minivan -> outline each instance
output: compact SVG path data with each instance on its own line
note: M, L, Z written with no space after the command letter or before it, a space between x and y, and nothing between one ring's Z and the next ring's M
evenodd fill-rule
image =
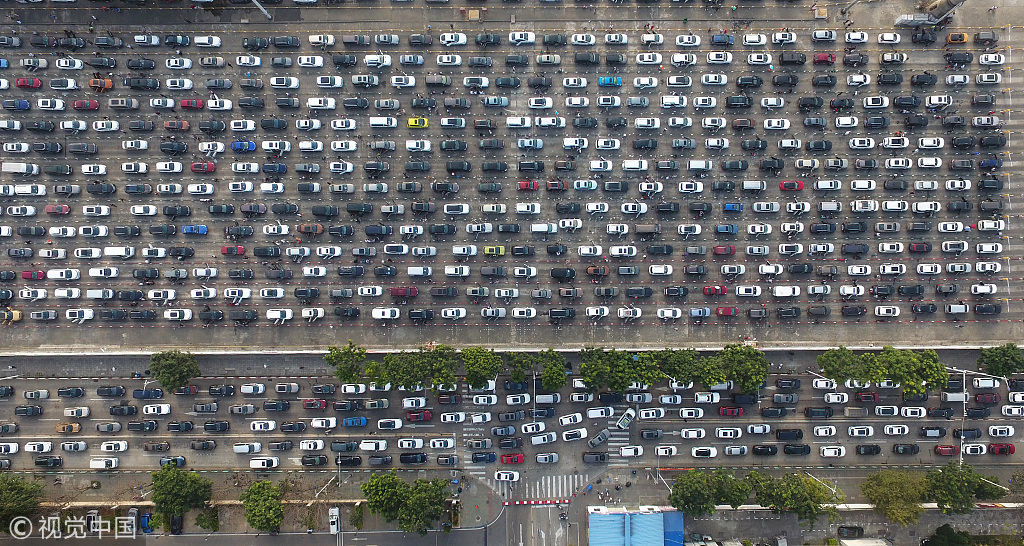
M536 404L557 404L561 402L560 394L556 393L550 394L538 394L536 397Z
M741 187L743 191L764 191L766 188L766 182L758 180L744 180Z
M379 128L393 128L397 127L397 122L396 118L392 117L370 117L369 122L370 127Z

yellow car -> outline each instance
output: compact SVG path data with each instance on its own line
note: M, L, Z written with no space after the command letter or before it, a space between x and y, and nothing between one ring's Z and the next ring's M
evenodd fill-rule
M957 32L947 34L946 44L963 44L968 42L969 36L967 33Z
M485 246L483 250L486 256L505 256L505 247L501 245L496 246Z
M428 119L421 117L408 118L408 128L428 128Z
M60 423L56 425L56 433L79 433L81 429L81 425L78 423Z

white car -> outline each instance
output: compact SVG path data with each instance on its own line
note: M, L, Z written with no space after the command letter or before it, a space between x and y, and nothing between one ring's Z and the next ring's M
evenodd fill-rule
M845 42L848 44L860 44L867 43L868 37L867 33L863 32L855 31L857 32L847 32L845 35Z
M559 417L559 426L568 426L578 424L582 422L583 418L582 414L577 412ZM589 417L589 411L588 414Z
M984 66L994 66L1003 65L1005 62L1005 57L1003 54L991 53L987 53L979 56L979 63Z
M706 433L703 428L685 428L680 430L680 437L683 439L700 439L705 437Z
M143 415L169 415L171 412L171 408L170 404L148 404L143 406L142 411Z
M789 120L784 118L769 118L764 120L763 125L765 130L787 130L790 128L791 124Z
M678 453L678 449L676 446L668 445L659 445L661 446L656 446L655 451L657 456L673 456Z
M631 446L623 446L619 447L619 457L641 457L644 452L643 446L635 445Z
M891 425L886 425L883 429L883 433L888 436L901 436L905 435L909 433L909 427L906 425Z
M815 437L830 437L836 435L837 431L836 426L826 425L824 426L815 426L812 431Z
M877 36L877 40L879 44L888 45L895 45L901 43L901 35L896 33L881 33Z
M748 34L744 34L742 40L742 44L745 46L763 46L767 44L767 36L763 34L757 33L752 33Z
M820 456L824 458L837 458L845 456L846 450L845 446L820 446Z
M520 480L520 473L517 471L504 471L496 471L494 474L494 479L497 481L512 482L516 482Z

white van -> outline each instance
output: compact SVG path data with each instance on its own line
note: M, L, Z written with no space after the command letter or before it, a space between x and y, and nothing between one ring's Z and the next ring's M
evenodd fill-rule
M428 277L432 276L432 267L426 266L409 266L407 269L408 276L413 277Z
M764 191L767 187L765 181L757 180L744 180L742 183L742 190L747 191Z
M693 171L708 171L712 170L713 166L713 162L710 160L688 160L687 165L687 169Z
M842 203L837 201L826 201L824 202L820 202L818 208L820 212L842 212Z
M560 394L556 393L550 394L540 394L536 395L536 404L557 404L561 401Z
M91 458L89 464L89 469L114 469L118 467L119 461L118 457L102 457L98 458Z
M369 122L370 127L379 128L397 128L397 122L396 118L392 117L370 117Z
M967 393L963 392L942 392L940 394L942 402L947 402L962 403L966 402L968 397Z
M132 258L135 254L135 248L130 246L113 246L111 247L104 247L103 252L104 256L125 259Z
M529 117L510 117L512 116L506 118L506 126L510 128L527 128L531 127L531 121Z
M106 300L113 299L114 295L114 291L111 289L87 289L86 292L86 298L93 299L102 300Z
M257 453L262 450L262 444L258 442L248 442L244 443L235 443L233 446L233 452L237 454L242 454Z
M622 163L622 169L625 171L644 171L648 170L648 160L624 160Z
M531 225L531 233L557 233L558 229L556 224L552 223L535 223Z
M251 469L264 469L275 468L279 466L279 457L255 457L250 459L249 465Z
M531 445L541 445L554 442L557 440L557 432L549 432L545 433L531 436Z

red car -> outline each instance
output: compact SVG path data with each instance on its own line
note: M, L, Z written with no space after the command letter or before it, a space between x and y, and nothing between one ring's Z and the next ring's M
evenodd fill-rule
M28 280L41 280L45 279L45 273L39 269L34 271L23 271L21 275L23 279Z
M732 316L736 316L740 313L737 307L716 307L716 315L721 317Z
M958 447L951 445L937 445L934 449L934 454L942 456L953 456L957 455L958 451Z
M173 393L175 395L196 395L198 392L198 387L195 385L185 385L174 390Z
M513 454L506 454L501 456L501 463L506 464L523 464L525 459L524 454L520 453L515 453Z
M566 182L558 180L551 180L546 183L546 189L549 191L564 191L568 189L568 186Z
M523 191L535 191L539 189L539 185L538 181L534 180L522 180L518 182L518 190Z
M63 215L69 214L71 208L67 205L59 204L51 204L45 206L44 210L46 214Z
M18 88L31 88L33 89L41 87L41 81L37 78L15 78L15 86Z
M180 101L180 106L185 109L203 109L206 103L201 99L186 99Z
M406 420L410 422L429 421L432 419L432 415L431 411L427 410L415 412L407 412L406 416Z
M312 410L325 410L327 406L326 400L322 399L304 399L303 402L303 409Z
M719 245L713 247L713 254L718 255L731 255L735 254L735 245Z
M819 53L814 55L813 60L813 64L826 64L830 65L834 64L835 60L835 55L831 53Z
M908 248L909 252L918 253L926 253L931 251L931 245L928 243L911 243Z
M215 172L216 166L213 162L200 162L196 163L191 163L191 171L194 173L211 173Z
M221 251L222 255L231 256L239 256L244 255L245 251L244 246L240 245L235 245L231 246L222 246Z
M99 107L99 100L88 99L86 100L77 100L73 101L72 105L73 109L78 110L97 110Z
M997 405L1000 401L1000 395L997 393L980 393L975 395L975 401L980 404L985 405Z
M711 285L703 287L703 294L707 296L718 295L723 295L727 294L727 287L720 285Z
M744 409L740 407L733 407L723 406L725 407L720 407L719 412L720 416L738 417L744 415Z
M855 397L858 402L878 403L878 394L875 392L857 392Z
M1015 448L1013 444L994 443L989 445L989 453L995 455L1011 455L1015 453Z
M779 183L780 190L785 191L799 191L803 190L804 186L803 181L797 180L793 180L789 181L783 181Z

